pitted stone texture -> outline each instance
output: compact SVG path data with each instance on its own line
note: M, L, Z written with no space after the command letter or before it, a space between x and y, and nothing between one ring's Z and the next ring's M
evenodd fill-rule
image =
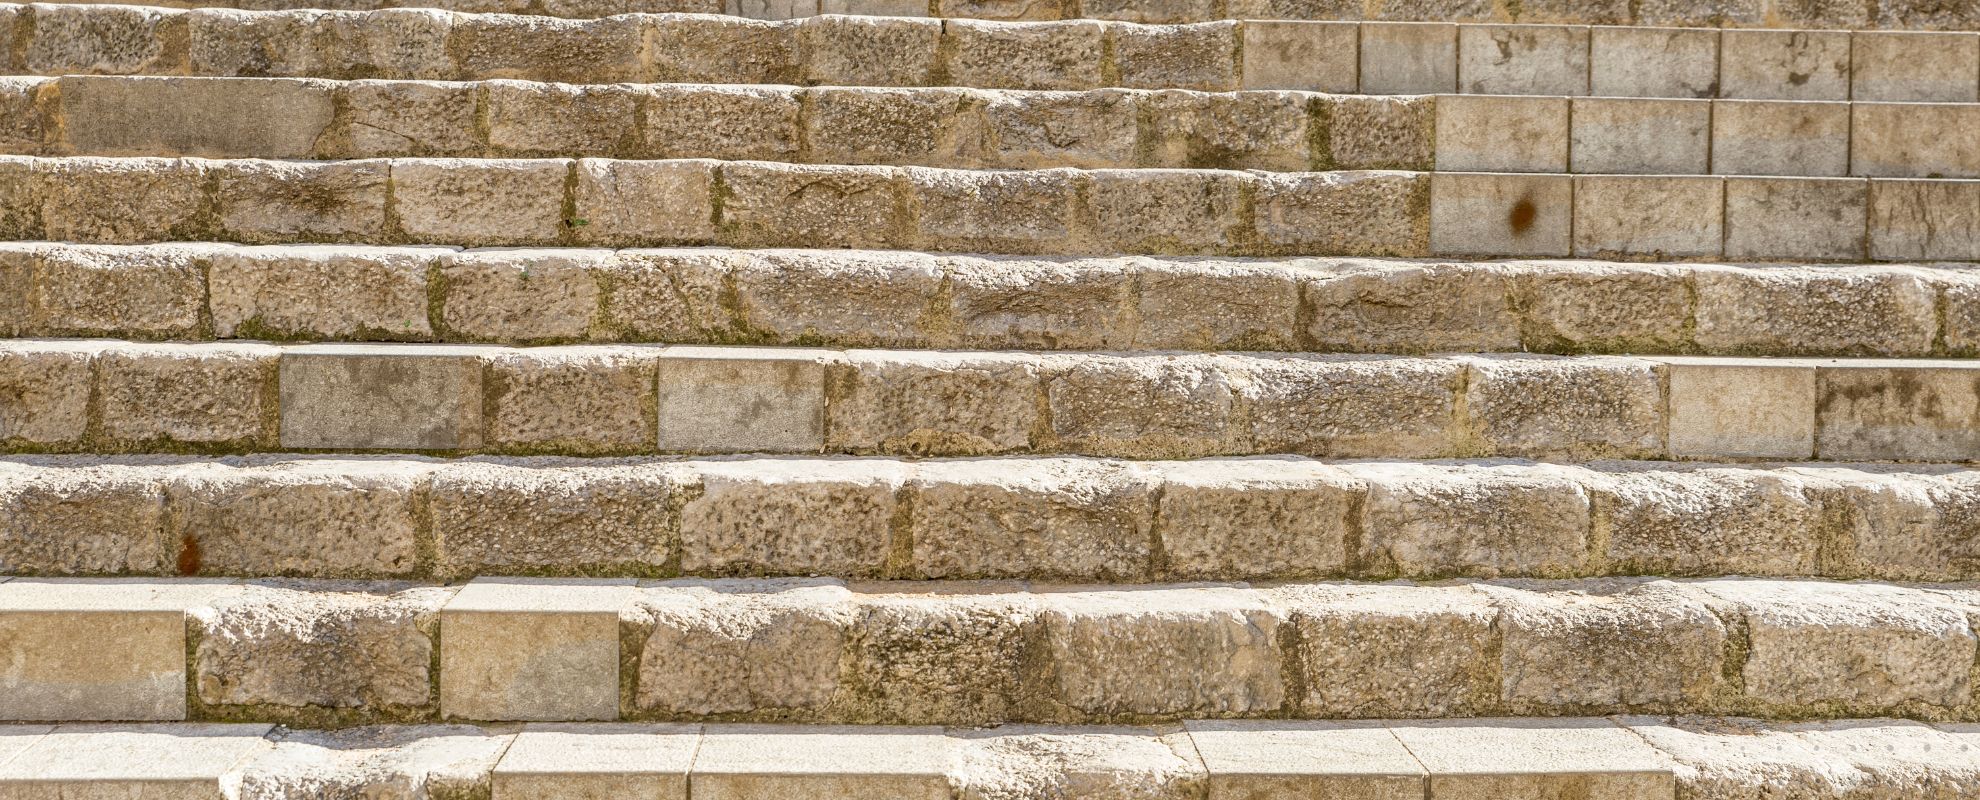
M1284 351L1296 348L1302 270L1275 263L1226 262L1222 264L1146 259L1133 261L1140 289L1136 309L1140 318L1134 341L1144 346L1154 343L1204 350L1231 349Z
M459 245L520 245L557 243L565 227L564 210L565 184L572 164L562 160L397 159L391 163L394 212L406 236L415 241Z
M1076 198L1077 173L1061 169L1014 171L971 171L907 167L902 170L909 198L909 212L915 220L919 243L933 250L1036 253L1068 248L1073 244L1073 210Z
M1420 173L1372 171L1349 171L1301 174L1269 174L1259 179L1254 222L1268 250L1291 250L1302 253L1376 256L1421 257L1435 249L1431 216L1434 180Z
M1345 467L1351 475L1367 482L1370 491L1364 507L1360 551L1353 556L1361 571L1374 576L1438 577L1456 575L1496 576L1500 574L1563 577L1586 570L1591 500L1577 469L1547 465L1448 466L1427 464L1356 464Z
M1866 776L1860 786L1864 795L1927 796L1934 794L1961 795L1980 790L1980 760L1971 743L1977 731L1972 724L1942 725L1935 728L1904 720L1839 720L1782 725L1784 729L1818 751L1825 758L1850 764Z
M830 391L831 413L826 443L830 450L911 455L985 455L1030 449L1034 431L1041 425L1039 404L1044 390L1037 358L1016 354L988 353L965 354L851 351L848 365L833 371Z
M922 164L953 165L965 157L965 114L974 97L967 91L947 88L921 89L908 88L844 89L818 89L807 93L804 136L814 160L834 164Z
M234 248L211 255L208 279L214 334L218 338L297 338L316 337L424 341L434 336L428 317L427 273L435 260L448 251L428 248L364 248L306 245L302 246Z
M722 218L725 240L734 244L767 247L897 247L905 236L895 171L889 168L792 165L760 163L733 163L722 166L721 176L727 191Z
M1136 154L1139 125L1136 117L1144 95L1121 90L1091 91L1031 92L1019 95L1002 91L981 96L982 158L985 164L1030 168L1059 167L1104 168L1142 163Z
M1102 73L1105 25L1092 20L1071 20L1039 24L1018 24L985 20L955 19L944 21L944 43L953 50L946 63L952 80L959 85L998 89L1070 90L1098 88L1103 83Z
M1629 708L1649 708L1677 711L1710 707L1722 690L1722 662L1728 631L1703 597L1669 581L1621 580L1588 583L1514 583L1509 587L1481 586L1500 608L1502 700L1515 713L1550 715Z
M611 83L638 80L643 76L640 66L644 27L638 18L623 17L583 20L559 19L553 17L490 14L455 18L447 37L447 51L460 73L486 78L531 78L581 84Z
M1875 260L1936 260L1972 258L1980 254L1980 228L1958 211L1980 199L1980 182L1965 181L1922 180L1918 181L1874 181L1871 188L1870 209L1870 257Z
M1493 325L1518 325L1517 337L1526 349L1547 352L1671 352L1692 335L1693 291L1686 281L1690 268L1671 265L1540 261L1517 263L1511 268L1512 302L1523 311L1515 323L1497 295L1481 291L1480 303L1494 315ZM1448 267L1453 271L1489 269L1489 267ZM1495 346L1490 349L1511 350L1513 345ZM1484 348L1451 346L1450 350ZM1482 289L1499 288L1487 283Z
M774 87L722 85L641 85L645 120L641 152L670 157L692 157L777 160L789 161L797 159L801 97L796 90Z
M7 574L94 575L154 573L172 569L179 545L165 537L165 474L152 467L82 463L0 470L0 566Z
M1561 360L1534 358L1500 359L1474 358L1466 390L1468 419L1484 449L1496 455L1539 457L1566 455L1570 457L1653 456L1663 451L1662 377L1651 362L1617 358Z
M1093 356L1078 359L1052 371L1045 386L1045 403L1049 409L1052 428L1061 448L1075 452L1127 457L1190 457L1242 451L1245 447L1235 424L1235 380L1210 356L1188 356L1157 358Z
M940 20L890 17L839 16L835 14L810 18L799 25L798 36L805 59L805 78L817 85L855 86L928 86L936 68L944 22Z
M450 718L572 721L616 719L619 711L620 614L636 600L633 580L477 578L461 589L443 608L439 690L442 715Z
M486 438L490 444L511 450L590 454L649 451L655 436L655 373L663 351L655 347L609 346L605 347L549 347L501 352L486 360Z
M601 304L597 273L614 253L604 250L559 248L526 250L494 249L449 253L439 258L438 275L445 289L439 322L452 338L520 343L581 339L588 335Z
M178 471L167 490L167 539L179 548L178 570L183 574L275 576L370 577L409 575L423 568L419 561L419 500L428 468L421 464L357 461L295 460L237 468L218 465Z
M927 346L931 329L939 326L933 307L941 302L943 271L938 260L925 254L882 251L758 251L723 251L730 257L715 269L725 269L725 275L715 277L725 281L734 299L723 300L740 336L772 342L792 343L826 341L843 346ZM681 267L684 297L697 291L704 274L699 264ZM700 304L697 296L686 304Z
M891 526L898 513L897 494L910 471L898 462L837 460L827 462L753 459L733 462L697 462L691 467L700 480L700 491L681 510L681 571L692 574L788 574L877 575L885 568L893 545Z
M362 13L309 13L263 14L218 8L193 9L185 16L189 30L188 57L194 75L239 75L245 77L310 77L410 79L440 80L456 77L445 49L445 40L454 20L451 14L437 9L384 9Z
M92 366L98 348L94 343L79 346L66 342L0 343L0 442L58 446L82 441L87 431L89 396L94 377Z
M1228 252L1234 248L1246 223L1240 212L1246 188L1254 182L1247 176L1222 171L1133 169L1129 170L1097 170L1087 175L1086 222L1102 240L1123 251L1161 253Z
M1810 354L1895 355L1929 353L1936 322L1934 291L1929 283L1913 272L1853 267L1730 267L1702 266L1694 274L1697 298L1695 341L1710 352L1751 352L1783 355Z
M817 716L838 693L841 679L840 663L848 628L856 616L851 594L838 581L785 579L761 581L670 581L643 587L637 600L642 623L650 631L641 644L634 707L643 712L672 716L702 716L728 714Z
M185 30L185 17L178 11L162 8L114 6L92 7L57 4L33 9L32 36L25 51L19 57L28 69L41 74L139 74L152 71L170 72L187 57L183 49L168 47L167 43Z
M635 29L633 36L646 39L644 55L652 65L641 73L654 76L645 80L694 83L735 82L765 84L797 84L801 43L791 35L790 24L731 18L663 18L649 21L633 18L628 26ZM715 9L703 8L691 10L719 14Z
M913 572L928 578L1020 577L1118 580L1145 575L1150 565L1154 478L1137 466L1110 461L1066 458L1034 460L1019 468L1003 462L965 460L923 463L909 482L913 496L909 526Z
M495 80L476 87L482 96L490 155L509 157L553 157L577 154L607 156L626 155L637 136L637 129L623 123L634 116L639 96L618 86L575 86L564 84Z
M1213 92L1231 91L1238 88L1238 28L1233 22L1220 21L1177 25L1145 26L1110 26L1108 30L1114 67L1119 72L1119 85L1130 88L1190 89Z
M348 710L374 719L429 711L434 703L430 666L439 629L439 611L454 592L446 587L414 587L406 584L303 581L261 581L194 614L199 637L193 657L197 698L202 705L242 707L276 712L305 713L320 709Z
M1518 348L1520 340L1520 320L1513 307L1507 271L1497 265L1465 263L1391 263L1382 261L1345 259L1301 261L1300 266L1311 266L1302 277L1304 302L1311 316L1305 330L1318 350L1345 352L1397 352L1494 351Z
M15 578L0 584L0 653L11 666L0 680L0 720L183 720L187 715L186 645L188 612L234 590L229 583L215 581Z
M956 321L958 342L966 346L1047 349L1126 347L1133 322L1128 309L1134 298L1132 264L1122 259L1083 261L956 256L944 257L945 277L953 294L950 310Z
M1489 656L1500 642L1495 623L1500 613L1487 596L1465 585L1425 586L1402 584L1314 584L1284 587L1271 592L1276 603L1285 608L1301 643L1294 663L1303 677L1304 697L1297 698L1302 715L1330 717L1440 717L1483 713L1497 706L1500 682L1497 661Z
M265 158L303 158L314 154L317 139L329 125L333 116L332 83L313 80L251 78L101 77L71 75L59 80L66 143L74 152L107 155L202 156L220 158L248 155Z
M1679 471L1630 471L1621 468L1588 482L1607 549L1604 555L1616 573L1713 575L1726 574L1815 575L1819 567L1824 509L1796 479L1759 471L1722 468Z
M1327 154L1335 168L1345 169L1430 170L1434 166L1436 97L1334 95L1323 100L1328 126Z
M275 736L273 746L240 766L239 789L241 800L297 800L326 797L407 798L442 798L488 796L491 772L515 736L515 731L457 725L351 727L343 730L287 730Z
M1030 687L1026 680L1038 657L1032 645L1039 631L1036 625L1040 606L1036 594L1018 591L1019 584L886 582L854 585L860 593L857 614L848 635L842 699L835 716L861 722L901 723L992 724L1031 715L1022 702Z
M1886 460L1967 460L1980 446L1972 420L1980 413L1980 376L1965 362L1884 362L1865 360L1834 362L1818 367L1816 402L1816 455L1826 459Z
M1221 357L1216 362L1232 385L1250 427L1246 436L1236 438L1254 452L1292 452L1325 457L1430 457L1451 450L1451 418L1460 366L1457 362L1391 358L1305 356L1273 358Z
M153 245L133 252L132 248L68 245L41 249L29 274L34 288L24 287L22 299L33 304L34 315L24 315L20 322L45 335L68 336L107 334L153 338L196 338L202 329L202 272L213 259L228 254L232 249L205 245Z
M1162 496L1154 519L1168 561L1166 574L1179 579L1257 579L1339 574L1346 565L1345 536L1360 523L1355 514L1366 486L1336 468L1288 459L1217 459L1153 464L1162 481Z
M567 222L578 242L617 245L700 244L714 240L717 231L712 219L715 161L620 161L586 158L577 162L573 206L577 216Z
M660 465L590 466L565 462L554 465L533 466L464 463L445 466L432 476L428 504L435 557L433 569L441 577L456 578L488 573L511 574L651 574L663 571L676 555L679 536L675 519L684 481L679 473Z
M1071 730L1025 726L1012 726L982 731L957 732L960 752L951 776L964 788L961 796L967 800L1013 800L1036 797L1078 797L1099 800L1182 800L1203 795L1206 773L1187 733L1162 733L1144 728L1084 728Z
M658 445L661 450L709 452L767 451L776 452L816 452L822 448L825 436L825 373L830 355L813 350L737 349L678 347L664 351L658 364Z
M170 441L200 447L230 448L266 443L267 418L273 415L268 388L275 369L276 349L264 346L243 344L191 345L152 345L124 344L104 352L97 362L98 380L96 392L103 436L128 448Z
M415 82L356 81L346 85L340 94L344 108L330 132L318 142L319 154L329 158L366 156L469 157L482 155L486 150L475 125L478 99L473 85L464 83L444 84Z
M1201 587L1185 589L1139 589L1041 593L1043 637L1053 672L1046 690L1050 703L1062 713L1080 717L1151 715L1198 717L1248 716L1277 711L1287 703L1278 630L1286 617L1260 594L1248 590Z

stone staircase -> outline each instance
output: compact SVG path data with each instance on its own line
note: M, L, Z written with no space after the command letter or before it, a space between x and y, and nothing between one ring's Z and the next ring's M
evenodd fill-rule
M1980 9L1932 0L1325 2L1318 0L435 2L428 7L227 8L202 0L185 9L89 4L1 5L0 226L0 798L927 800L1839 800L1980 797L1980 281L1980 118Z

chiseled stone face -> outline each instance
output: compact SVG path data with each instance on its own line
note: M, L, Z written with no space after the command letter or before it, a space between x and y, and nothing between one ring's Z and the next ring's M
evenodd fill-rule
M1875 260L1965 260L1980 258L1980 222L1963 215L1958 210L1980 201L1980 181L1919 180L1915 181L1881 180L1872 182L1870 197L1870 257Z
M754 459L741 462L695 462L690 467L699 478L700 490L681 510L681 570L686 574L877 575L883 571L893 544L891 524L897 513L896 496L909 471L901 464L883 461L837 461L827 463Z
M1018 577L1118 580L1147 574L1154 480L1138 468L1114 462L1067 458L1029 461L1022 465L991 461L926 462L920 465L910 482L914 495L910 527L913 545L913 571L923 577L939 579Z
M1148 800L1182 800L1205 795L1206 774L1188 735L1139 728L1101 727L1070 730L1028 726L1007 726L989 730L956 732L960 751L950 774L963 788L962 800L1013 800L1030 797L1074 797L1113 800L1144 797Z
M844 674L843 701L834 717L865 723L995 724L1022 717L1020 697L1030 684L1027 643L1038 628L1036 595L1012 591L1010 585L875 583L854 586L860 592L858 612L847 633L847 657L853 667Z
M103 435L121 442L182 442L201 446L228 447L266 443L265 420L269 414L267 390L277 357L276 349L260 345L168 345L126 344L105 352L98 360L98 397Z
M165 46L168 38L185 30L185 12L173 9L134 7L98 8L65 5L44 10L36 9L33 18L33 34L23 58L28 69L37 74L140 74L153 71L170 72L186 55Z
M1100 239L1121 251L1176 254L1226 252L1233 248L1245 223L1242 213L1242 193L1251 180L1240 172L1188 170L1108 169L1087 173L1087 211L1093 231ZM1160 324L1160 317L1148 321Z
M318 143L320 154L327 158L409 156L478 156L485 150L475 123L478 101L473 84L362 81L345 84L338 95L342 105L337 126Z
M635 602L635 582L630 579L559 579L477 578L461 589L441 612L440 701L444 717L473 720L530 720L571 721L616 719L619 711L620 615Z
M214 171L219 172L218 211L220 224L230 237L244 242L339 241L376 241L385 235L387 161L281 162L249 161L223 164Z
M1428 170L1433 168L1435 156L1435 127L1437 96L1334 95L1322 98L1328 123L1328 160L1323 162L1337 169L1375 170ZM1315 152L1316 162L1322 154Z
M943 25L942 20L888 17L826 16L811 17L799 25L797 34L805 56L804 73L810 84L837 86L918 86L928 84L938 61L938 51Z
M895 170L889 168L742 163L731 163L723 165L720 175L729 193L723 207L723 241L733 245L817 247L889 247L898 245L905 236L905 224L899 214Z
M1980 445L1980 433L1972 423L1980 413L1980 374L1964 362L1929 362L1900 366L1871 362L1856 364L1844 361L1818 367L1816 381L1817 453L1821 458L1836 460L1902 460L1925 461L1969 459Z
M1238 262L1210 263L1147 259L1133 261L1139 284L1136 305L1139 321L1134 342L1141 347L1283 351L1296 349L1301 280L1306 272L1279 262L1256 263Z
M158 158L111 159L88 157L36 163L33 183L39 187L40 214L45 238L58 241L114 243L217 238L208 226L211 199L206 190L208 164L193 160Z
M618 86L574 86L568 84L497 80L482 84L490 155L505 157L553 157L577 154L608 157L644 155L632 147L637 140L637 128L624 123L634 117L639 95Z
M1874 267L1728 267L1700 265L1692 275L1697 297L1695 341L1709 352L1753 352L1773 354L1919 356L1928 353L1937 327L1933 285L1914 272Z
M566 178L571 168L570 162L555 159L523 160L403 159L392 161L393 209L406 236L413 241L467 246L557 244L565 225L563 214Z
M945 277L953 296L948 312L954 315L958 345L977 348L1088 349L1128 347L1132 341L1132 320L1127 309L1133 298L1132 263L1125 259L1085 260L1033 259L987 256L944 256Z
M581 339L589 334L601 300L597 274L614 254L608 250L559 248L530 250L496 249L448 253L439 257L439 275L444 287L440 321L451 338L518 344Z
M983 165L1001 168L1046 168L1053 167L1106 168L1140 164L1136 152L1139 130L1137 113L1144 95L1118 90L1015 92L990 92L979 95Z
M817 452L824 442L824 383L827 357L814 350L795 350L676 347L664 351L658 365L658 448L664 451L726 452L749 451L788 452Z
M1358 89L1359 26L1354 23L1287 20L1247 20L1242 27L1243 41L1241 70L1243 89L1287 89L1322 92L1351 93Z
M1370 492L1364 508L1362 550L1354 556L1362 571L1373 576L1435 577L1461 575L1569 576L1585 569L1590 499L1575 470L1551 465L1464 466L1356 464L1345 467L1350 474L1367 482Z
M1250 716L1279 710L1286 702L1278 629L1286 618L1259 594L1241 589L1196 588L1185 590L1139 589L1040 594L1041 618L1053 672L1047 693L1051 703L1072 715L1101 717L1152 714L1198 717Z
M1254 222L1266 250L1318 255L1347 254L1370 256L1422 257L1432 251L1433 182L1420 173L1370 171L1267 175L1259 180Z
M1619 358L1549 359L1527 357L1499 359L1482 357L1472 360L1467 390L1468 417L1481 450L1495 455L1541 457L1564 454L1573 457L1605 456L1640 457L1658 455L1664 451L1665 428L1661 406L1663 378L1652 362Z
M208 284L216 338L347 338L422 341L433 337L427 299L427 272L445 250L418 248L293 246L245 247L216 252L209 257Z
M970 107L978 99L971 91L947 88L827 88L808 92L805 135L812 160L834 164L909 164L955 166L976 155L967 138L974 120Z
M1157 466L1164 492L1155 519L1168 560L1168 575L1183 579L1253 579L1341 574L1346 564L1345 533L1360 521L1350 517L1366 486L1335 468L1282 458L1168 462Z
M1595 495L1598 518L1608 533L1608 558L1625 572L1652 574L1762 574L1805 575L1817 572L1823 509L1805 493L1800 482L1756 470L1708 469L1682 472L1616 472L1590 484Z
M1691 334L1694 290L1689 278L1695 273L1691 267L1655 264L1535 261L1516 264L1509 270L1521 312L1519 340L1526 349L1541 352L1675 352ZM1493 349L1512 350L1511 345Z
M433 702L429 670L440 609L454 592L444 587L413 587L405 584L265 581L252 584L195 615L199 636L194 657L198 700L209 706L274 707L288 711L316 707L384 714L397 710L429 707Z
M489 444L516 451L547 450L563 453L592 454L649 451L654 440L654 378L661 351L658 347L614 346L597 348L535 348L504 352L487 361L487 376L490 383L487 405L492 407L486 434Z
M1189 356L1157 359L1096 356L1069 360L1049 375L1045 390L1053 431L1060 448L1074 452L1126 457L1185 458L1246 450L1241 431L1236 426L1234 380L1211 357Z
M719 714L817 715L838 694L844 638L856 612L842 583L821 579L782 579L759 581L670 581L649 585L640 592L640 614L651 622L641 648L635 707L645 714L694 717Z
M1238 89L1237 26L1229 20L1178 25L1112 26L1108 29L1114 63L1119 73L1119 85L1130 88L1183 89L1218 92Z
M36 304L33 326L43 335L71 336L108 335L165 338L195 338L199 329L204 292L201 271L212 259L233 249L198 245L164 245L134 250L129 248L72 245L49 247L39 252L31 272L38 289L22 293Z
M960 85L997 89L1071 90L1098 88L1102 83L1104 24L1090 20L1071 20L1022 25L971 19L955 19L944 21L945 45L953 51L948 64L951 80Z
M649 76L633 79L678 83L702 83L799 84L800 57L798 41L790 24L731 18L725 19L691 18L649 18L632 21L648 39L645 52L652 59Z
M1726 627L1702 598L1674 583L1626 581L1482 587L1500 606L1502 700L1516 713L1552 715L1630 707L1678 711L1709 706L1721 686Z
M1068 170L972 171L910 167L903 169L921 246L936 250L1020 253L1064 252L1073 246L1073 211L1075 203L1075 173Z
M1498 663L1489 655L1499 642L1494 623L1499 613L1487 596L1466 586L1423 587L1406 585L1309 584L1272 590L1274 600L1285 607L1301 642L1296 664L1303 676L1305 696L1297 699L1302 715L1359 718L1449 716L1483 713L1496 706L1499 688Z
M1252 452L1291 452L1320 457L1431 457L1447 453L1453 448L1451 420L1456 398L1455 391L1462 366L1449 360L1312 356L1261 358L1230 356L1217 359L1245 406L1250 428L1244 439Z
M345 461L300 460L243 468L204 463L176 473L167 490L167 541L178 547L180 574L348 577L406 576L419 569L415 496L423 486L428 469L424 465Z
M219 581L67 580L17 578L0 584L0 642L11 668L0 679L0 720L180 720L186 718L186 617L188 610L211 601L232 587Z
M1420 353L1513 350L1521 344L1520 318L1513 308L1507 269L1497 265L1466 262L1413 264L1343 259L1304 262L1303 293L1310 317L1305 331L1319 350L1346 353ZM1586 294L1576 291L1577 302Z
M832 408L827 445L831 450L912 455L980 455L1027 450L1039 421L1039 400L1044 390L1035 359L1017 354L866 353L852 352L847 365L835 369L830 392Z
M1849 100L1851 33L1843 31L1736 30L1721 31L1720 97L1731 99Z
M456 17L447 36L447 51L460 75L476 79L521 78L579 84L597 84L639 80L643 27L636 17L615 17L581 20L539 16L513 16L502 13Z
M679 537L671 518L684 482L678 473L663 466L589 466L568 461L542 468L488 464L449 464L434 474L429 492L429 512L438 574L449 579L486 574L649 574L661 571L674 555Z
M157 468L106 464L39 467L0 472L0 566L12 574L34 573L68 575L147 573L171 569L178 544L165 538L164 474Z
M941 259L926 253L891 251L727 251L729 258L717 263L713 257L680 257L670 262L680 266L683 297L697 290L708 271L698 267L705 263L726 269L724 292L731 298L723 300L740 336L772 343L828 342L849 347L927 347L931 338L944 332L938 308L945 288Z

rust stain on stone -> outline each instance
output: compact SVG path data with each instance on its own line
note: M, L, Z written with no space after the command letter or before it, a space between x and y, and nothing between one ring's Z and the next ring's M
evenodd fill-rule
M1537 215L1537 210L1531 198L1522 198L1513 206L1508 215L1508 223L1514 233L1519 234L1524 233L1530 229L1534 223Z
M201 567L202 556L199 544L195 536L188 532L182 540L177 562L178 573L183 576L189 576L198 574Z

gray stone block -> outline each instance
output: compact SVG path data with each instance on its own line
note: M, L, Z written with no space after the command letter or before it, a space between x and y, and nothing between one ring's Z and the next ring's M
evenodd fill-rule
M1673 258L1716 256L1722 252L1724 183L1722 178L1703 176L1620 176L1590 175L1576 177L1573 196L1574 214L1574 255L1587 257L1646 256Z
M351 344L304 346L284 351L280 365L281 446L299 449L377 449L470 450L483 444L483 361L489 349L463 346L408 346Z
M1578 173L1669 175L1696 175L1709 173L1712 118L1712 104L1705 100L1591 97L1573 99L1570 171Z
M1721 58L1719 73L1719 97L1732 99L1841 101L1850 99L1850 33L1846 31L1758 30L1729 30L1722 31Z
M1720 32L1714 29L1626 27L1595 27L1590 34L1590 95L1600 97L1711 98L1718 96L1720 85Z
M1850 106L1846 103L1774 101L1721 101L1714 104L1712 135L1712 172L1724 175L1754 175L1831 177L1849 174Z
M1361 24L1360 57L1360 92L1385 95L1450 93L1458 90L1458 29L1456 25L1444 23L1366 22Z
M1438 172L1431 177L1430 251L1436 254L1563 256L1571 253L1572 177L1565 175L1526 175Z
M1436 168L1440 171L1463 172L1566 172L1569 159L1569 99L1560 97L1528 97L1493 95L1451 95L1438 98L1436 109Z
M1579 26L1505 25L1469 25L1458 28L1458 73L1462 83L1460 91L1469 94L1496 94L1577 96L1589 94L1589 28Z
M1728 178L1726 182L1725 256L1731 258L1849 260L1865 257L1868 182L1859 179L1797 178Z

